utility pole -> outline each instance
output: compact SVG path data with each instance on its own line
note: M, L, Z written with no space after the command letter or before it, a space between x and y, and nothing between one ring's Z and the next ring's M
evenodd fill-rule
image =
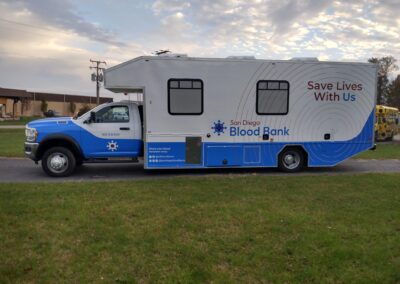
M90 59L91 64L95 64L95 66L91 66L88 68L92 69L96 69L96 72L91 74L91 79L96 82L96 104L99 105L100 103L99 96L100 86L100 82L103 82L103 74L104 68L101 68L100 65L102 64L106 65L106 62L104 61L94 60ZM101 73L99 71L100 69Z

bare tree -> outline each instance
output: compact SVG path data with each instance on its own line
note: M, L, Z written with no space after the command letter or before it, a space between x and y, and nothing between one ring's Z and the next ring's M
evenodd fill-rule
M91 108L88 104L84 104L79 110L77 114L78 117L84 114L90 110Z
M395 80L394 80L390 83L389 87L388 104L395 107L400 108L400 75L398 75Z
M377 104L384 105L388 103L388 99L390 90L389 85L389 77L390 73L398 69L398 67L396 64L396 59L392 56L385 56L387 57L377 58L373 57L367 60L368 62L378 64L378 84L377 88L378 88Z

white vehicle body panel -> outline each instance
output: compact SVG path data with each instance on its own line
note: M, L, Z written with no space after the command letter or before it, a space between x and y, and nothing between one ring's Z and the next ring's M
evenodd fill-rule
M203 144L202 159L201 165L187 165L187 167L207 167L207 155L215 155L210 147L242 147L237 151L232 148L232 155L243 155L240 165L276 166L276 156L285 145L302 145L308 153L327 157L321 158L309 159L309 166L320 166L333 165L371 146L373 142L373 133L372 129L376 97L376 66L368 63L351 63L304 61L285 61L224 59L155 57L140 57L106 70L105 75L105 88L117 92L131 92L141 90L144 94L145 122L145 143L185 143L187 137L200 137ZM200 79L203 83L203 113L199 115L171 115L168 111L168 83L169 79ZM290 83L289 92L288 113L284 115L257 115L256 110L257 83L261 80L283 80ZM345 154L337 159L331 159L327 152L331 151L331 143L337 143L338 147L335 151L343 147ZM174 162L159 163L161 168L168 167L183 167L182 156ZM253 153L255 157L246 163L246 147L261 147ZM212 128L217 121L223 122L226 129L223 133L216 133ZM267 141L262 135L267 128L283 135L271 135ZM269 150L264 147L271 147L271 160L259 162ZM157 164L148 165L149 153L145 153L146 168L158 168ZM260 133L253 131L260 127Z

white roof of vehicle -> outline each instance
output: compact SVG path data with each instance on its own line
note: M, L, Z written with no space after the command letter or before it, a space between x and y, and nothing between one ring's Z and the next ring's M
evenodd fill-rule
M106 69L106 72L117 69L123 66L142 60L150 61L151 60L170 60L193 61L248 61L258 61L278 63L284 63L297 62L315 64L352 64L373 65L377 65L373 63L364 62L336 61L320 61L314 57L296 57L289 60L260 59L256 59L252 56L230 56L226 58L218 58L196 57L189 57L184 54L168 54L170 55L154 56L140 56L127 61Z

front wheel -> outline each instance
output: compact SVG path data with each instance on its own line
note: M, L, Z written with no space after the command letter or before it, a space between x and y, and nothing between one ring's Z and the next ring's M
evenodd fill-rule
M305 167L306 163L305 158L306 160L306 157L303 151L297 148L288 148L283 150L280 154L278 158L279 159L278 164L279 169L286 172L296 172L300 171Z
M76 159L73 153L68 149L64 147L54 147L49 149L44 153L41 164L44 171L47 175L54 177L65 177L71 175L75 169L76 165Z

